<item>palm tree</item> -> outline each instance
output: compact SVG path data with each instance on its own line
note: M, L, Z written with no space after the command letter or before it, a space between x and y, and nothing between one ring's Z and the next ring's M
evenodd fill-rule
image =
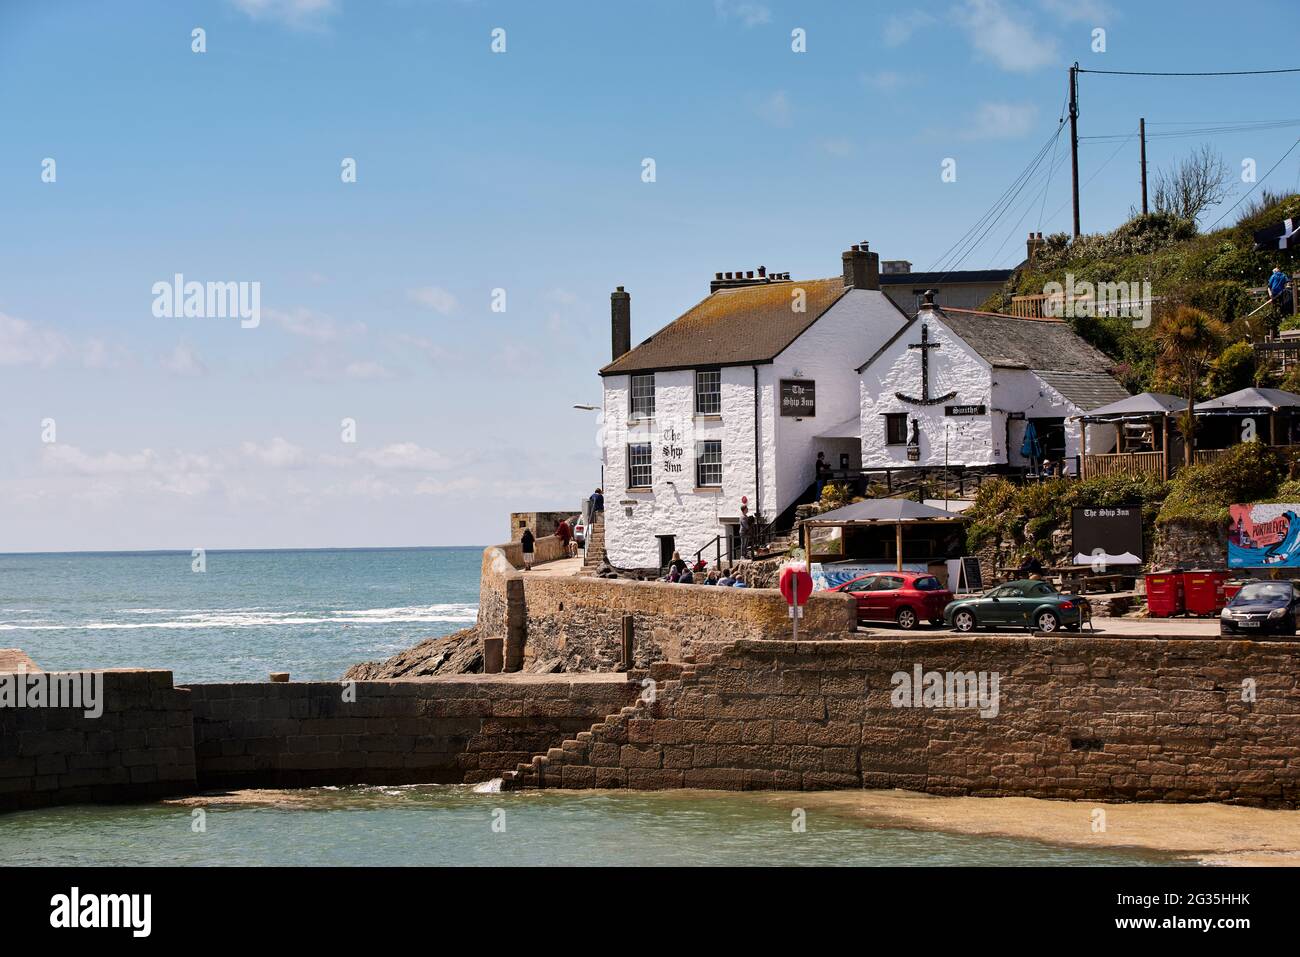
M1203 311L1187 305L1179 305L1165 314L1157 326L1158 364L1167 376L1179 383L1187 400L1187 406L1179 424L1184 440L1185 465L1192 464L1194 439L1196 425L1193 410L1200 382L1210 363L1219 353L1227 333L1226 326Z

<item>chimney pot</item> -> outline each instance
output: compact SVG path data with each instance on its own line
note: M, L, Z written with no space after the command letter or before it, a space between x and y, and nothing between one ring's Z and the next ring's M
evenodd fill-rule
M754 271L750 270L751 271L747 271L746 276L747 279L753 279L754 277Z
M721 280L723 277L723 273L721 272L716 272L715 275L715 280Z
M757 270L759 277L766 277L766 266L760 266Z

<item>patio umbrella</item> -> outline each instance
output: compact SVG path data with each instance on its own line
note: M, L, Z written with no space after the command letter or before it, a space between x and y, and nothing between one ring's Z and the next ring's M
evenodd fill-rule
M1031 467L1035 467L1042 456L1042 451L1034 422L1027 422L1021 449L1021 455L1030 459Z

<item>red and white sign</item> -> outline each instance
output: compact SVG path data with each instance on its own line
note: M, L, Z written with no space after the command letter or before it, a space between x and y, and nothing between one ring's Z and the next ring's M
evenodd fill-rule
M792 564L783 568L779 578L779 589L789 605L804 606L813 590L813 579L803 564Z

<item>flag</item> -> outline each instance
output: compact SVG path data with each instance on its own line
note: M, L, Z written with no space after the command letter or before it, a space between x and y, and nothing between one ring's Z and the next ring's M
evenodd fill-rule
M1253 233L1255 251L1263 251L1277 249L1288 249L1293 242L1300 244L1300 239L1296 239L1296 234L1300 227L1300 219L1287 218L1285 221Z

